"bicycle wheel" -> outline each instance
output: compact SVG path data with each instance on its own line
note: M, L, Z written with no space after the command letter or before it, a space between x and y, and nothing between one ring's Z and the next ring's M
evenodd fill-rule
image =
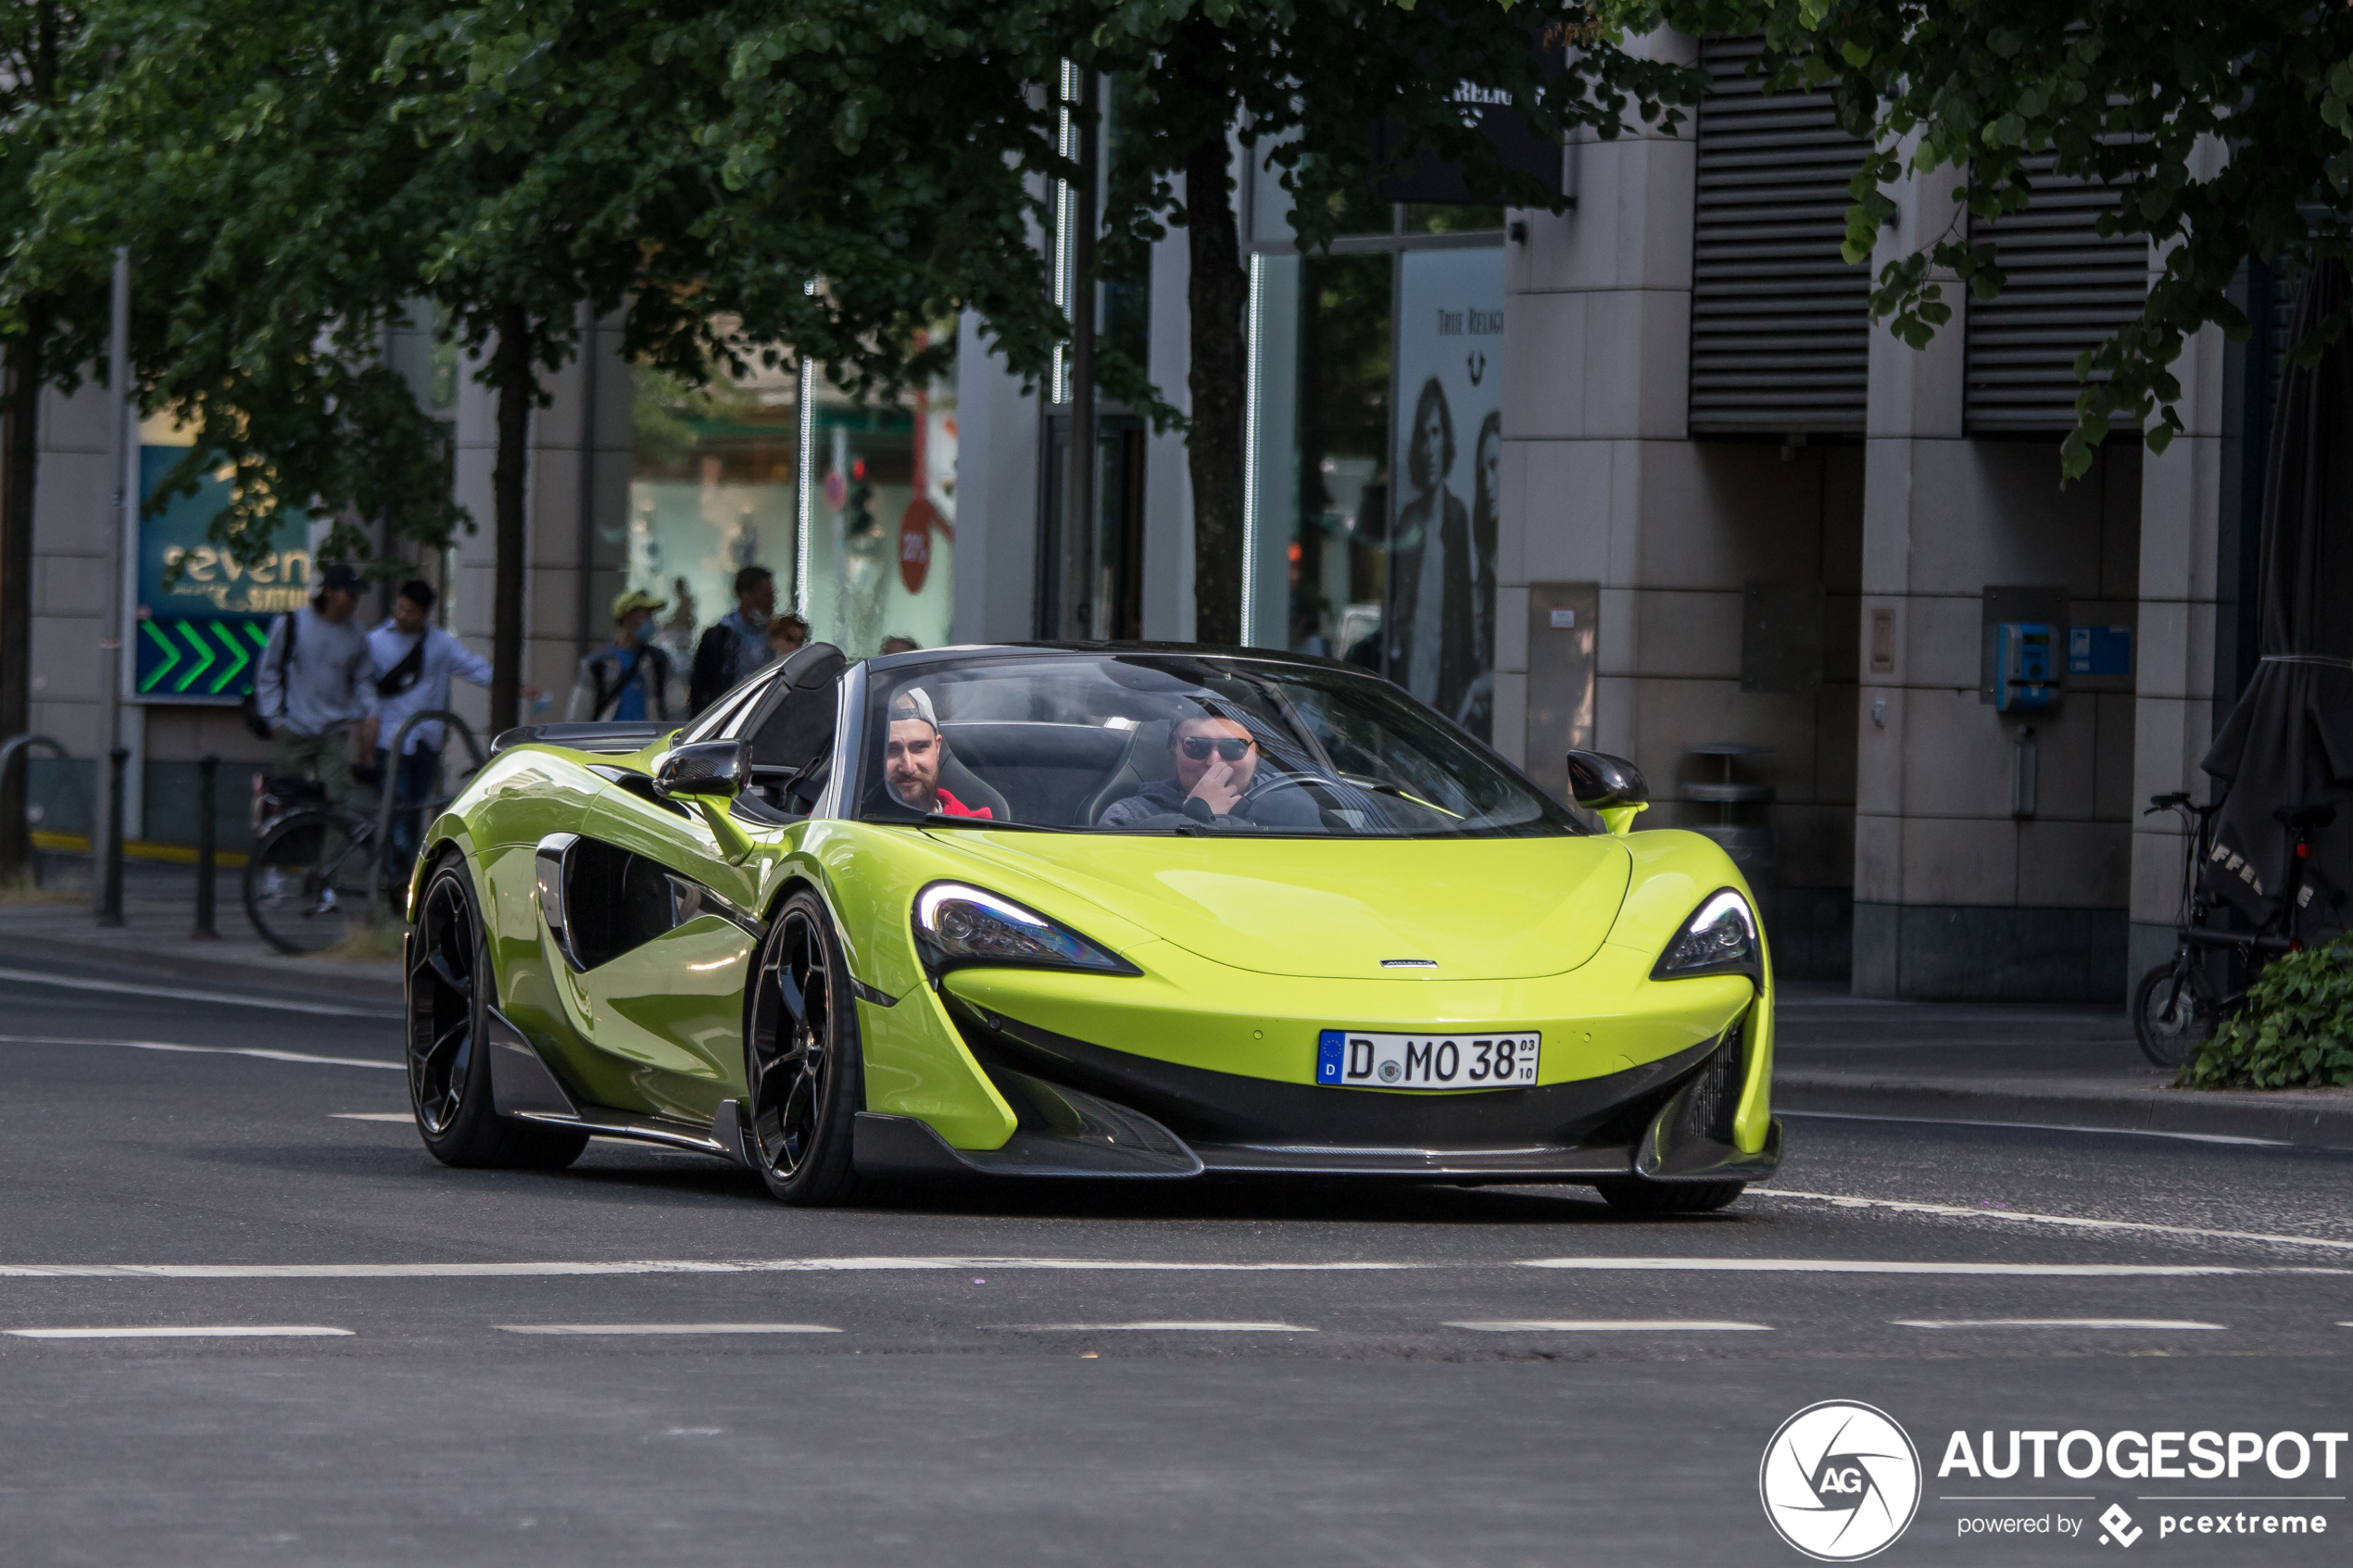
M2178 1067L2192 1058L2212 1034L2220 1017L2214 991L2202 967L2193 960L2177 960L2154 966L2138 981L2130 1008L2136 1038L2145 1054L2158 1067Z
M263 940L283 953L296 954L321 951L342 943L366 921L371 881L371 829L359 818L330 810L311 810L286 815L265 834L244 868L244 897L249 919Z

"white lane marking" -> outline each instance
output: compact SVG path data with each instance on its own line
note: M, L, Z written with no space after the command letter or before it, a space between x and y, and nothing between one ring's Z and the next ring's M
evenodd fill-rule
M1186 1332L1311 1333L1318 1331L1312 1327L1273 1322L1228 1321L1139 1321L1120 1323L1022 1324L995 1325L1013 1332L1061 1333L1065 1332Z
M0 1277L73 1277L170 1279L282 1279L479 1278L660 1274L735 1274L810 1272L950 1272L968 1270L1144 1273L1343 1273L1417 1270L1435 1266L1405 1262L1201 1262L1004 1257L843 1257L769 1260L642 1260L602 1261L261 1264L0 1264Z
M2111 1318L2002 1318L1977 1320L1890 1320L1894 1325L1929 1329L2037 1328L2079 1328L2110 1330L2176 1330L2223 1331L2227 1325L2196 1321Z
M1399 1261L1215 1262L1044 1258L917 1256L732 1260L642 1260L580 1261L248 1264L0 1264L0 1278L113 1278L154 1280L489 1278L679 1274L728 1275L794 1273L1026 1271L1085 1273L1355 1273L1522 1267L1593 1272L1792 1273L2072 1277L2191 1277L2348 1273L2350 1270L2312 1267L2005 1262L1952 1262L1897 1260L1597 1257L1507 1260L1454 1265Z
M1999 1129L2143 1136L2219 1145L2277 1148L2296 1147L2286 1140L2135 1128L2123 1128L1933 1117L1915 1117L1841 1112L1796 1110L1777 1108L1774 1113L1784 1118L1823 1119L1938 1126L1961 1126Z
M347 1120L358 1122L396 1123L414 1126L416 1119L411 1111L388 1112L331 1113L332 1119Z
M57 975L0 967L0 982L31 984L83 991L111 993L322 1015L379 1019L400 1018L398 1010L355 1008L292 999L233 995L211 991Z
M2085 1218L2007 1210L1988 1209L1827 1194L1757 1186L1748 1189L1751 1197L1774 1197L1854 1208L1873 1208L1943 1217L2005 1221L2088 1230L2170 1236L2206 1240L2227 1240L2315 1248L2353 1253L2353 1241L2299 1236Z
M2080 1277L2166 1277L2234 1275L2274 1272L2225 1266L1975 1262L1859 1260L1630 1257L1523 1260L1520 1266L1593 1272L1791 1273Z
M405 1071L402 1063L373 1060L341 1058L258 1047L215 1047L156 1041L37 1035L0 1035L0 1044L86 1047L112 1047L158 1052L230 1055L296 1063L353 1067L397 1072Z
M1678 1320L1499 1320L1495 1321L1449 1321L1445 1326L1471 1331L1499 1333L1550 1332L1730 1332L1771 1331L1772 1325L1730 1321Z
M13 1336L42 1339L169 1338L199 1337L351 1336L354 1331L337 1327L304 1325L220 1325L212 1326L161 1326L23 1328L4 1331Z
M653 1336L839 1334L842 1329L824 1325L769 1323L506 1323L494 1325L506 1333L533 1336Z

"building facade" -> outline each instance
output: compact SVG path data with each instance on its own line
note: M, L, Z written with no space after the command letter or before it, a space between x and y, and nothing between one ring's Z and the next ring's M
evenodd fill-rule
M2011 283L1991 303L1945 283L1955 319L1919 352L1868 321L1869 270L1842 259L1847 182L1861 160L1820 96L1764 94L1746 72L1754 43L1656 35L1646 47L1707 67L1718 91L1689 124L1572 144L1563 175L1567 213L1383 207L1318 257L1297 253L1276 182L1236 149L1252 282L1245 639L1366 662L1431 701L1554 788L1573 744L1627 755L1652 781L1652 822L1701 828L1725 841L1762 890L1780 968L1877 997L2113 999L2168 947L2181 871L2174 819L2139 814L2153 793L2208 789L2196 765L2254 660L2243 615L2274 345L2199 333L2180 363L2187 435L2154 456L2129 432L2098 447L2088 475L2064 480L2059 444L2074 421L2075 357L2141 309L2153 262L2145 242L2098 235L2117 194L2044 177L2027 212L1990 232ZM969 640L1070 633L1041 617L1037 561L1060 553L1061 406L1007 376L967 321L959 388L966 436L956 634ZM1137 529L1132 585L1142 635L1184 640L1191 631L1189 506L1181 446L1172 438L1105 435L1102 538ZM1149 362L1163 389L1185 386L1185 247L1159 245L1147 281ZM1926 243L1957 220L1950 172L1908 182L1870 269ZM2013 644L2057 665L2039 691L1998 677ZM2255 275L2246 305L2271 325L2277 280Z

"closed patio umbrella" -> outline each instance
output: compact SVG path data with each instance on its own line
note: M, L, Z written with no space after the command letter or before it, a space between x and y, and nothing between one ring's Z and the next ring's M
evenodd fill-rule
M2337 802L2337 820L2317 834L2306 875L2312 888L2298 915L2295 933L2306 938L2346 927L2346 893L2353 885L2353 332L2330 345L2311 368L2285 364L2267 462L2258 569L2260 663L2200 766L2228 793L2217 823L2218 854L2207 871L2217 892L2259 922L2275 914L2287 876L2288 834L2274 811L2309 804ZM2309 272L2294 310L2292 340L2299 344L2346 299L2350 286L2345 266L2329 258Z

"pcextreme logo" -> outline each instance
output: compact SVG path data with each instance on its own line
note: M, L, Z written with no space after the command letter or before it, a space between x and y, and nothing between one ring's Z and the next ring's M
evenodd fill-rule
M1871 1557L1899 1538L1913 1521L1921 1497L1922 1467L1916 1449L1899 1423L1874 1407L1851 1401L1827 1400L1805 1408L1785 1421L1768 1443L1759 1472L1760 1497L1768 1518L1779 1535L1793 1549L1817 1561L1844 1562Z

